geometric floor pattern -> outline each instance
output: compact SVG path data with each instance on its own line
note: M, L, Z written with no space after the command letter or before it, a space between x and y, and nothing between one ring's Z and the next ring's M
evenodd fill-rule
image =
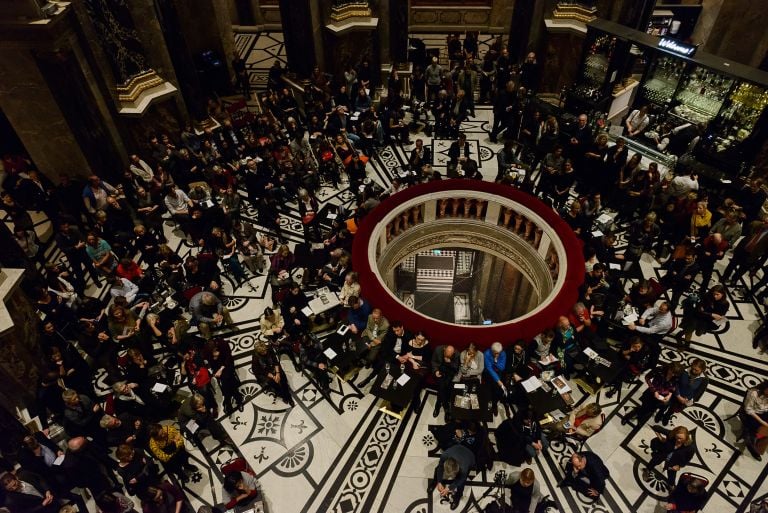
M238 447L223 447L205 439L205 452L187 445L201 472L185 488L196 509L203 504L214 505L222 500L220 465L236 454L244 456L257 472L269 513L437 513L450 510L426 493L427 483L437 462L436 443L430 431L435 394L424 395L421 415L409 411L401 422L379 412L374 398L354 385L335 380L329 395L322 395L312 381L283 362L297 404L292 409L259 387L250 371L251 351L259 335L258 318L270 301L266 276L250 279L252 288L225 283L229 307L239 330L230 338L247 402L245 412L220 419ZM751 335L762 313L750 297L736 290L730 292L729 331L700 337L686 354L668 346L661 355L664 361L686 361L695 356L708 361L710 385L701 402L673 420L693 430L697 451L689 469L710 479L712 496L703 511L710 513L746 512L751 502L768 495L768 466L740 453L744 446L737 439L737 421L724 421L737 410L746 389L768 376L768 356L758 355L751 347ZM650 429L620 424L619 417L636 405L644 387L638 384L624 390L619 401L598 395L595 399L607 414L606 425L586 445L600 455L612 472L605 493L595 504L557 485L572 447L558 443L531 464L544 492L559 504L560 511L571 513L652 513L664 511L665 484L655 476L643 481L640 462L649 460ZM252 84L260 88L266 81L266 72L275 58L286 58L281 33L237 34L236 49L246 56ZM485 180L493 180L496 174L496 153L501 147L488 141L490 108L478 106L476 118L462 125L474 154L478 155ZM498 461L490 471L471 476L458 512L479 512L490 499L494 473L509 466ZM397 168L405 164L411 148L398 145L384 148L369 161L369 176L387 188ZM328 203L350 205L353 197L348 191L322 188L317 195L322 206ZM291 243L302 240L301 221L297 209L280 221ZM644 277L659 276L658 264L646 255L640 264ZM433 141L419 133L427 145L442 149L446 141ZM184 257L187 244L175 237L175 244ZM504 415L488 426L492 432Z
M408 413L401 422L379 412L373 397L351 384L335 381L329 395L324 397L304 374L295 372L287 361L285 367L297 404L291 409L260 389L250 374L250 353L259 333L257 319L270 297L265 277L251 280L256 292L241 287L231 293L230 308L241 330L231 339L248 402L247 410L222 421L237 444L236 451L246 457L258 474L270 512L399 513L427 513L448 511L448 507L426 494L426 486L436 464L435 441L430 431L435 395L427 393L421 415ZM704 336L694 342L693 350L683 354L670 346L661 355L664 361L687 361L696 356L708 361L711 386L700 402L672 420L693 430L698 453L687 469L710 479L712 495L704 512L747 512L749 503L768 494L765 465L739 453L744 447L737 442L737 422L723 420L737 410L744 392L768 374L768 360L751 349L751 334L760 315L757 304L737 291L730 293L729 330L725 333ZM620 400L595 397L607 415L607 424L587 445L600 455L612 472L605 495L594 504L569 491L555 487L573 447L556 443L532 465L545 493L558 503L562 512L604 513L611 512L653 513L662 510L667 488L659 474L644 482L640 462L649 460L651 432L647 427L621 426L618 418L636 405L644 387L638 384L624 390ZM211 447L206 455L195 451L195 457L214 469L186 487L197 505L217 503L221 496L218 464L229 459L233 450ZM487 139L489 109L480 106L476 118L464 126L473 153L481 155L481 171L488 181L496 175L495 153L501 148ZM510 467L498 461L491 470L471 477L458 511L477 512L490 500L495 472ZM396 169L404 164L410 148L397 145L384 148L369 161L369 177L388 187ZM321 208L324 203L351 204L349 192L326 188L318 192ZM301 240L301 224L297 213L282 220L284 230L293 242ZM641 263L644 276L658 276L658 264L647 255ZM446 141L432 141L420 134L428 146L442 147ZM504 414L489 426L491 433Z

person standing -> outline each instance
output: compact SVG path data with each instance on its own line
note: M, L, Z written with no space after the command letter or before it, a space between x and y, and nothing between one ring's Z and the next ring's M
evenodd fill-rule
M431 364L432 373L437 383L438 395L433 414L433 418L439 415L442 406L445 410L446 421L450 415L450 400L454 377L458 373L459 367L459 355L456 351L454 346L450 345L442 345L436 347L432 355Z
M509 128L511 117L517 101L516 88L516 84L512 81L507 81L504 90L497 94L493 109L493 115L494 119L490 135L490 142L497 143L498 134L504 130Z
M662 412L662 423L666 426L669 422L673 414L678 413L699 401L706 390L708 385L708 378L705 374L706 370L706 362L698 357L692 360L690 368L682 373L679 380L677 389L667 409Z
M622 425L628 424L632 418L637 417L638 421L638 425L644 425L655 412L656 414L656 421L660 421L663 409L667 407L674 394L678 384L679 378L683 371L683 366L678 362L667 363L669 364L660 365L646 376L646 382L648 387L641 397L639 406L633 410L622 419Z
M667 482L670 487L675 486L677 472L691 461L696 451L692 443L693 441L687 428L683 426L679 426L669 431L657 427L653 428L656 437L650 443L652 454L651 460L643 472L643 479L649 481L651 470L663 462L663 467L667 474Z
M442 68L438 63L438 57L432 57L431 63L426 67L425 74L428 96L428 101L434 101L437 97L442 81Z
M730 281L733 274L733 279L732 284L746 272L757 268L764 262L768 251L768 217L762 221L756 221L752 223L750 235L742 239L736 246L731 260L722 275L723 284Z

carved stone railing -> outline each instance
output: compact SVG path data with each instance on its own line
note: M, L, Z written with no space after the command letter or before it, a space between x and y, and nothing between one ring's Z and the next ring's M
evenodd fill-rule
M580 242L561 218L550 208L531 196L503 185L463 180L445 180L409 188L390 197L365 218L355 238L353 254L354 268L360 273L364 296L384 310L386 315L403 320L412 319L422 328L450 337L463 330L466 334L461 340L481 342L510 337L514 328L515 338L534 335L550 325L576 301L578 287L583 279L584 264ZM502 259L517 268L531 284L538 299L536 307L518 318L490 326L460 326L428 317L407 308L393 292L395 269L409 256L419 251L448 247L458 247L481 250Z

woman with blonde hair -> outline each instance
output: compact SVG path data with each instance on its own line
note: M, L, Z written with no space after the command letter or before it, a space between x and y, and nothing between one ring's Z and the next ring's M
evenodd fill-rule
M602 410L599 404L594 403L590 403L577 410L573 410L568 417L561 420L552 426L552 431L555 436L576 435L587 439L600 429L603 423Z
M648 480L651 470L663 462L663 468L667 473L667 481L670 486L674 486L676 481L676 475L679 470L690 462L693 457L696 450L692 443L693 441L687 428L683 426L679 426L669 431L659 427L653 427L656 437L650 443L652 453L650 461L644 471L644 480Z

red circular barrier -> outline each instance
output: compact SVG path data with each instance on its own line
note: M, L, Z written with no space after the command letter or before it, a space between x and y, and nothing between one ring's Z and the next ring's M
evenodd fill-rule
M458 349L463 349L472 341L482 348L486 348L496 341L507 343L519 339L529 339L556 323L558 317L568 312L578 298L578 290L584 279L584 262L581 242L556 212L533 196L508 186L487 182L455 179L437 181L410 187L388 198L362 220L354 239L352 257L354 269L358 272L363 298L380 309L389 320L400 319L409 330L424 330L433 344L452 344ZM427 198L430 194L450 190L470 190L501 196L524 206L537 214L554 230L564 247L567 261L565 279L560 289L552 292L554 296L547 307L526 318L497 325L485 325L470 326L448 323L428 317L406 306L396 298L371 268L368 256L370 238L379 222L390 212L398 210L398 206L418 196Z

